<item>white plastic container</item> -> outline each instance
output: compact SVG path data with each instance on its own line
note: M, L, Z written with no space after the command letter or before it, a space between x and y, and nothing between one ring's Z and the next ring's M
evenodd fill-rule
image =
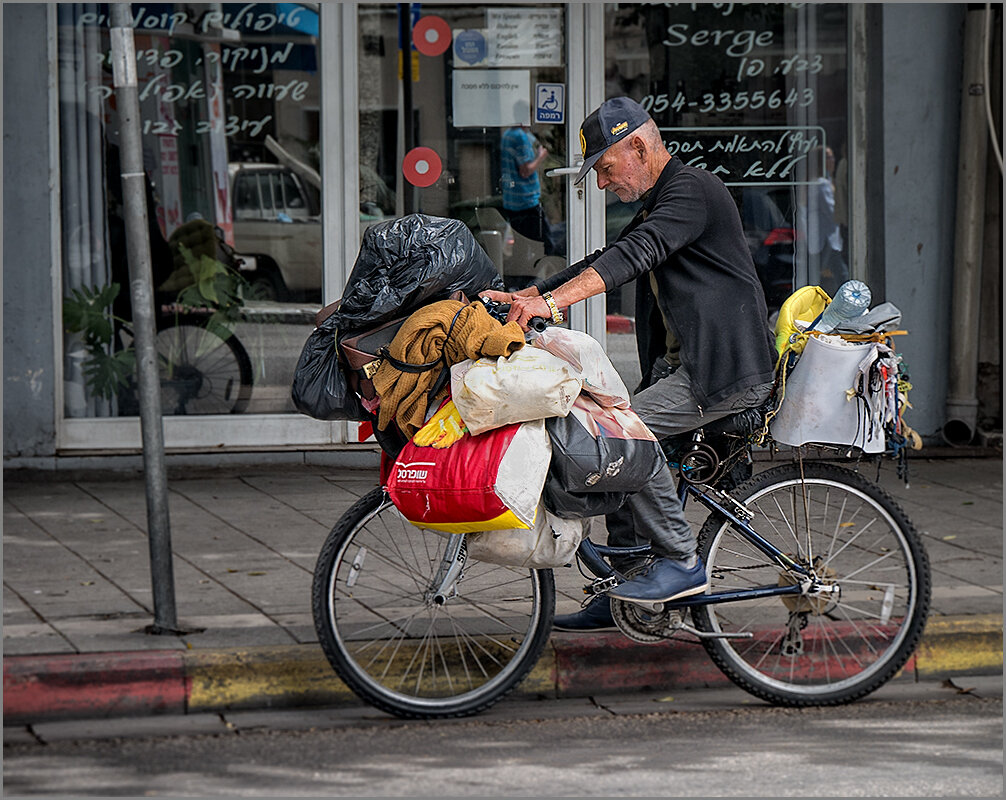
M832 335L809 338L801 356L787 378L782 406L770 424L770 433L777 443L795 446L811 443L833 444L858 447L868 453L884 452L886 445L883 424L883 392L868 397L866 405L860 397L850 397L848 391L855 390L860 370L877 358L877 345L873 343L850 343Z

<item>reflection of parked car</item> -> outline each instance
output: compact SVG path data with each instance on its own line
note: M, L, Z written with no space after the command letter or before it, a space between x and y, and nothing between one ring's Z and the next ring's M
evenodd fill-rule
M535 280L546 277L562 269L566 264L565 259L555 256L545 256L543 243L531 240L514 231L502 214L502 198L498 195L459 202L451 206L451 216L464 222L470 229L492 260L509 290L524 288ZM563 230L556 235L565 235Z
M466 223L494 262L508 287L512 289L523 288L535 280L547 277L565 268L569 262L564 256L545 256L543 243L530 240L514 231L502 214L502 198L498 195L457 203L451 207L452 216ZM609 202L606 217L606 241L611 242L634 215L639 204L622 204L611 194L614 203ZM563 220L552 223L553 242L561 252L565 252L566 224Z
M279 164L259 163L235 163L230 165L230 174L233 211L234 247L253 268L246 275L257 299L285 300L294 297L302 299L320 299L322 280L322 257L320 211L320 201L317 190L288 168Z
M252 298L260 300L298 300L310 302L320 302L322 283L322 257L319 179L308 169L293 169L282 164L249 162L229 164L233 211L234 247L244 262L242 269L252 288ZM374 223L388 218L375 203L363 203L360 210L361 232Z

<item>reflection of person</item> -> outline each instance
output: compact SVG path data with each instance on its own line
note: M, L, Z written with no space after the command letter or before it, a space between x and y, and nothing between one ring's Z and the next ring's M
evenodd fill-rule
M502 138L501 177L503 212L513 230L530 239L544 243L546 255L553 255L552 233L551 227L540 201L541 193L540 180L537 171L547 156L549 151L536 141L524 120L529 120L529 105L525 100L515 104L516 125L506 130Z
M659 439L680 433L764 402L770 394L774 375L774 350L763 292L750 257L735 203L721 180L710 172L687 166L667 152L655 122L638 103L622 96L605 102L583 122L580 133L584 159L578 181L593 167L599 188L612 190L622 202L643 201L639 211L615 242L554 276L516 294L482 292L511 304L510 317L525 327L531 317L557 318L559 309L636 279L636 336L644 380L632 399L632 407ZM696 543L676 495L670 471L666 468L607 519L610 544L625 546L648 540L659 557L641 574L611 590L608 595L630 602L657 603L704 591L708 585L704 567L696 554ZM556 627L567 630L596 630L613 625L608 598L600 596L579 613L557 618Z
M120 285L120 291L113 304L113 313L121 319L132 320L132 304L131 283L127 254L125 212L122 188L121 165L118 145L107 144L105 180L107 203L107 216L111 273L111 279ZM145 173L144 178L152 278L155 291L169 276L174 268L172 251L157 222L155 211L158 205L149 175ZM158 304L165 299L158 294L156 300Z
M847 280L847 268L842 255L843 245L841 232L835 214L835 188L831 180L835 167L835 157L830 147L816 147L807 156L807 184L798 195L803 201L798 203L801 227L806 235L808 270L808 282L812 285L819 285L831 295ZM824 163L822 172L822 155Z
M835 201L834 210L835 221L838 225L842 244L842 258L848 265L848 175L847 144L843 141L840 147L838 161L833 174L834 194Z

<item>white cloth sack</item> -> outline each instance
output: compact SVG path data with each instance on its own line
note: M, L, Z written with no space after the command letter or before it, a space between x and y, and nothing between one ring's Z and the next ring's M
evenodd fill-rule
M858 447L868 453L884 452L886 441L883 429L883 395L868 396L866 405L857 397L849 397L848 390L855 390L860 372L868 369L878 355L878 345L874 343L852 343L833 336L815 336L808 340L801 356L787 377L782 405L770 424L770 433L777 443L795 446L810 443L833 444Z
M543 569L560 567L570 562L584 534L584 520L567 520L554 516L545 509L543 504L539 504L533 526L529 529L511 529L486 531L468 534L466 539L469 558L502 565L538 569Z
M582 381L584 391L588 392L598 404L604 407L616 407L625 408L630 405L630 394L621 377L598 341L584 332L558 327L549 327L538 335L532 342L533 347L545 350L561 358L574 367Z
M451 393L456 409L473 436L507 424L566 415L580 392L582 382L574 368L564 360L543 350L525 346L508 357L468 359L451 366Z

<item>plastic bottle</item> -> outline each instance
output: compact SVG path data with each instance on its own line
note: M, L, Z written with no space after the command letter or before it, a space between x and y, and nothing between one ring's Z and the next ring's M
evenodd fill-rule
M860 280L850 280L841 285L832 301L816 321L811 325L811 329L824 333L830 332L843 322L860 316L868 311L872 297L869 287Z

